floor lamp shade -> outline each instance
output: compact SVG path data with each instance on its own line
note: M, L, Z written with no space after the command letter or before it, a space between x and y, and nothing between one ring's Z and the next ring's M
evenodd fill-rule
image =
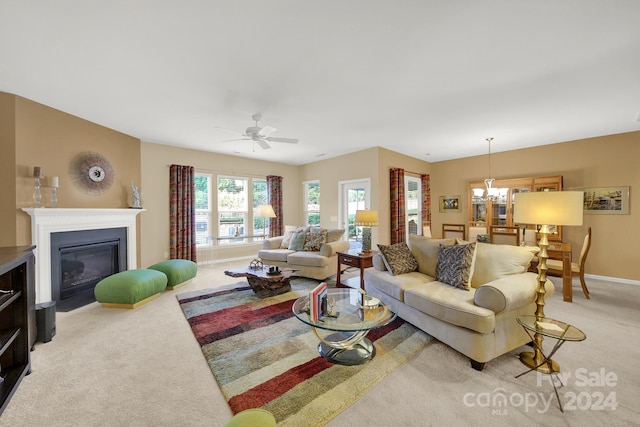
M378 212L374 210L357 210L354 222L355 226L363 226L362 249L363 252L371 252L371 226L378 226Z
M263 225L263 234L266 239L266 222L267 222L266 218L275 218L276 216L272 206L270 205L259 205L256 209L255 217L259 217L264 218Z
M524 224L562 225L571 226L582 225L583 219L583 192L579 191L545 191L541 192L535 192L517 193L514 197L514 215L513 219L515 223Z

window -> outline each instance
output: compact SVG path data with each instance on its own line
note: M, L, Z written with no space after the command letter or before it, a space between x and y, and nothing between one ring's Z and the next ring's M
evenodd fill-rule
M220 246L250 242L257 237L262 238L264 219L256 217L254 213L258 205L269 203L265 178L255 178L228 176L196 172L195 177L196 199L196 244L200 246L213 244ZM267 230L269 224L267 219Z
M421 199L422 201L421 179L416 177L405 176L405 201L406 205L405 208L407 225L406 223L407 234L422 235L422 206Z
M212 176L208 174L195 173L195 188L196 232L196 245L208 244L209 240L209 236L211 235L211 216L212 212L211 205L211 182Z
M248 216L248 178L227 177L219 176L218 179L218 235L220 238L228 236L233 237L244 236L246 228ZM241 241L244 239L230 239L231 242Z
M269 234L269 220L255 215L256 210L259 205L264 205L269 204L266 180L256 179L252 179L253 213L253 234L256 235L261 234L265 232L268 237Z
M306 225L320 225L320 185L319 181L303 182L304 190L304 209Z

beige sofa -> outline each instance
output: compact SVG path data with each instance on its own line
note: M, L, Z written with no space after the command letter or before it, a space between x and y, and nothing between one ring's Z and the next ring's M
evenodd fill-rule
M337 252L349 250L349 242L341 240L344 233L344 229L325 229L318 227L296 227L286 226L285 235L266 239L263 243L263 249L259 250L258 256L264 264L275 265L284 268L291 268L296 270L296 275L321 280L325 279L337 272ZM292 246L296 237L303 240L302 246Z
M513 246L476 243L471 261L455 267L456 260L445 255L464 249L468 256L469 247L451 249L450 246L465 242L441 239L431 239L420 236L409 236L408 246L410 254L404 258L413 257L417 265L415 271L395 275L391 274L387 260L382 254L376 254L373 259L374 267L366 269L364 273L365 289L367 293L380 299L405 320L470 358L472 367L477 370L482 370L486 362L529 342L530 338L516 320L519 315L534 314L537 282L537 275L526 271L537 249ZM459 267L466 273L468 291L436 280L448 271ZM548 296L554 291L553 283L547 281L545 287ZM441 252L440 245L444 245L447 249Z

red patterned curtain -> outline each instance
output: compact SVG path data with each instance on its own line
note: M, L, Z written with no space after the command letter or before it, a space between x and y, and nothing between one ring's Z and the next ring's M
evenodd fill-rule
M423 226L431 226L431 206L430 183L430 175L426 174L422 174L421 177L422 199L422 218Z
M196 252L195 229L195 176L194 167L190 166L170 165L170 259L184 259L196 262L197 260Z
M266 177L267 185L267 189L269 200L269 204L273 207L276 217L270 219L269 232L269 237L274 237L283 235L284 230L283 223L283 217L282 213L283 209L282 196L282 177L278 176L270 176L272 175Z
M398 168L390 168L390 175L390 243L394 244L406 241L405 240L405 205L404 182L404 169Z

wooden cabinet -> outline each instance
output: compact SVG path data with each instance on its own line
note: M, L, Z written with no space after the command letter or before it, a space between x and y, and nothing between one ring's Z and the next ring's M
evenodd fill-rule
M35 328L35 308L33 291L34 287L34 263L33 247L0 247L0 254L0 408L1 415L24 376L30 372L30 349L33 336L30 337L30 328Z
M468 204L469 208L468 219L469 228L474 227L485 227L488 234L488 227L492 225L517 226L513 219L513 202L515 194L522 192L541 191L562 191L562 176L543 176L541 177L532 177L495 180L493 186L498 189L498 196L493 200L486 200L480 195L485 188L485 181L470 182L468 192ZM549 240L562 241L562 228L553 226ZM533 229L536 225L527 225L527 228Z

